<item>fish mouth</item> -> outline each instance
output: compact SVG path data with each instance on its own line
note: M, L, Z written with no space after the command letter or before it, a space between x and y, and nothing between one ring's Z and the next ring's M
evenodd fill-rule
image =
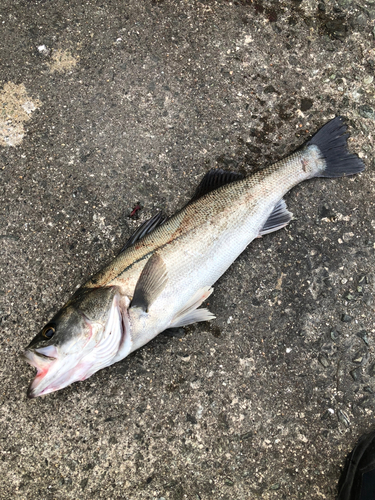
M21 353L21 357L29 364L37 368L37 370L40 366L42 364L49 360L49 361L53 361L57 359L57 355L58 355L56 347L52 346L47 346L47 347L32 349L27 349Z
M37 369L37 373L34 379L30 384L27 391L27 397L31 399L43 394L45 389L38 391L38 387L40 386L42 381L48 373L50 368L57 361L57 349L53 346L47 346L47 347L36 349L26 349L20 356L29 364Z

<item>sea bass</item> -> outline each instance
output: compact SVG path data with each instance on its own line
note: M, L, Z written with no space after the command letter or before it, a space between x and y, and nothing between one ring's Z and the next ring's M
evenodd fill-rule
M30 343L23 354L26 361L38 370L26 394L32 398L59 390L76 381L85 380L99 370L121 360L166 329L214 319L214 315L209 310L200 307L213 291L212 286L244 250L253 239L282 228L290 222L292 215L287 209L283 196L301 181L315 177L338 177L360 173L365 167L358 155L348 153L346 126L340 116L325 124L300 150L290 156L245 178L238 173L211 170L203 178L190 202L168 219L159 213L143 224L129 240L116 258L79 288L70 299Z

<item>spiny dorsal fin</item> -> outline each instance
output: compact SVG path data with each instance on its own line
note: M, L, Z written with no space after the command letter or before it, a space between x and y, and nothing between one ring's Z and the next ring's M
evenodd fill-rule
M259 237L264 235L278 230L284 227L291 221L293 214L287 210L286 204L283 198L276 205L267 220L263 227L259 233Z
M243 179L244 177L241 173L226 171L219 169L211 169L202 179L189 203L195 201L206 194L224 185Z
M143 311L148 312L149 308L163 290L167 282L167 273L165 264L161 256L155 253L147 262L141 273L135 288L133 298L130 305L131 308L138 307L142 309Z
M141 224L127 241L119 253L124 252L128 248L155 229L157 227L161 225L166 221L168 217L160 211L158 212L152 217Z

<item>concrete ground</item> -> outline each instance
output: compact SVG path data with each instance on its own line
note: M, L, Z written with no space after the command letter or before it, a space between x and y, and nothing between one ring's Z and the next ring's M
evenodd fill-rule
M375 403L375 256L375 180L373 154L375 126L374 79L375 56L374 41L375 2L342 0L229 1L115 0L86 2L2 0L0 8L0 208L1 440L0 499L223 499L333 499L345 457L359 436L373 427ZM140 223L161 208L170 214L186 202L207 169L217 167L248 173L287 155L329 119L338 114L346 116L351 130L350 149L360 155L367 165L366 172L354 178L315 179L295 188L285 199L295 218L287 228L254 241L217 284L209 303L218 319L159 337L127 359L61 391L28 401L25 392L35 372L18 356L27 344L84 280L110 260ZM136 204L143 208L129 217Z

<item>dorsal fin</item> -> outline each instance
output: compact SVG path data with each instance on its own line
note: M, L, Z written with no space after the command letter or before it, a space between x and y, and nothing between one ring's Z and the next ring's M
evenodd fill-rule
M127 241L120 251L119 254L123 252L128 248L155 229L157 227L161 225L166 221L168 217L163 213L162 211L158 212L152 217L141 224Z
M208 171L202 179L189 203L195 201L206 194L224 185L243 179L245 177L240 173L228 171L225 171L221 169L212 169Z

